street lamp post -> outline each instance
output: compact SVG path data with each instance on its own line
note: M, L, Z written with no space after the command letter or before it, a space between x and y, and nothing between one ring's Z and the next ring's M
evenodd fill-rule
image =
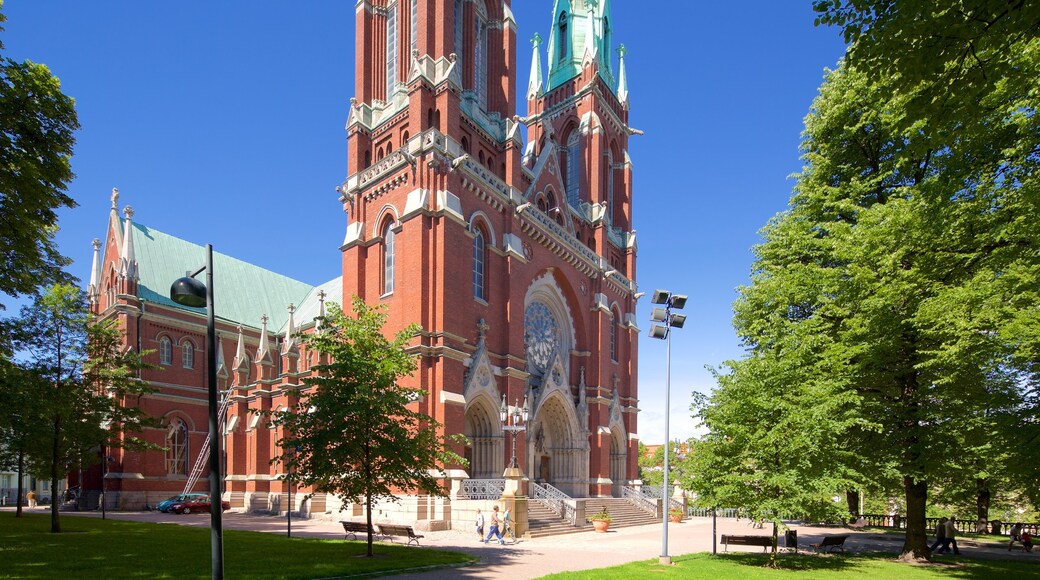
M652 300L653 304L665 305L662 307L653 308L651 316L652 325L650 331L650 337L666 340L665 431L664 456L664 477L662 494L663 500L663 509L662 552L659 560L659 564L671 564L671 559L668 553L668 529L670 498L669 489L669 454L670 436L669 429L670 407L670 347L671 327L682 328L685 322L686 314L672 314L672 309L680 310L684 307L688 296L675 294L664 290L655 290Z
M517 400L511 412L507 404L505 395L503 394L500 410L500 419L503 424L503 430L512 433L512 457L510 461L510 468L517 468L518 466L516 455L516 441L518 433L526 430L526 425L529 415L529 403L526 394L522 409Z
M211 574L213 579L223 579L224 575L223 561L221 481L220 456L221 439L218 430L217 355L214 304L213 261L213 251L211 243L206 245L206 264L196 271L176 280L171 286L170 297L176 303L191 307L207 307L207 372L210 444L209 467L209 479L211 511ZM206 271L206 283L202 284L194 276Z

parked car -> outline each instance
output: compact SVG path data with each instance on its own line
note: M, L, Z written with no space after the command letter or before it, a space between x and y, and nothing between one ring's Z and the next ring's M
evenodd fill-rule
M208 494L204 493L188 493L186 494L180 494L158 503L156 507L157 510L164 513L168 513L171 507L176 503L201 499L208 499Z
M202 513L206 513L210 512L211 504L209 496L201 493L202 497L189 498L187 500L175 502L170 506L169 511L179 514ZM222 512L230 509L230 505L228 501L221 501Z

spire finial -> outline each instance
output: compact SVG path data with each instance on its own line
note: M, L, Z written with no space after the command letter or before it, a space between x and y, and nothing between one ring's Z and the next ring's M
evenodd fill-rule
M481 318L477 324L478 332L478 340L482 342L485 340L487 332L491 327L486 323L485 319Z
M119 190L113 187L111 197L112 209L117 210L119 195Z
M127 205L124 209L124 215L128 220L132 219L132 218L134 214L134 210L131 205Z
M528 100L532 100L538 97L542 90L543 83L539 48L543 38L536 32L531 40L533 47L532 52L531 71L527 96Z
M619 66L618 79L617 96L620 103L627 108L628 105L628 101L627 78L625 66L625 57L627 54L627 49L624 44L620 44L617 50L619 57Z
M99 251L101 247L101 243L100 239L96 238L92 240L92 246L95 251Z

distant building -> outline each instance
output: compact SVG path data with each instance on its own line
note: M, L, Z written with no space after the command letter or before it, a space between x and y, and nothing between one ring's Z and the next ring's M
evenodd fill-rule
M342 247L342 276L313 287L218 253L214 269L219 338L219 388L232 391L224 435L226 492L234 507L264 511L286 505L281 465L270 463L279 435L252 411L286 407L285 386L299 384L318 359L290 335L314 330L314 319L329 301L348 302L351 295L389 306L389 331L417 321L424 330L412 346L421 363L411 381L430 393L417 404L449 433L465 433L471 444L460 450L470 466L449 466L446 490L465 480L500 478L511 454L499 417L499 406L530 399L533 411L516 453L525 475L577 497L614 495L637 477L636 245L632 222L632 168L628 157L629 111L623 48L614 52L609 1L555 2L544 69L540 36L534 38L526 118L516 113L516 25L508 0L359 0L357 5L356 91L348 113L348 180L339 188L348 223ZM140 404L168 425L144 435L166 451L114 452L107 485L123 507L138 507L181 491L207 434L204 311L177 306L166 296L171 282L202 263L202 249L134 219L129 207L121 219L115 193L104 242L97 243L89 292L93 308L101 317L117 319L127 330L128 347L155 350L149 359L162 369L143 376L160 391ZM332 510L333 500L319 495L311 500L310 511ZM264 243L273 244L290 232L271 231Z

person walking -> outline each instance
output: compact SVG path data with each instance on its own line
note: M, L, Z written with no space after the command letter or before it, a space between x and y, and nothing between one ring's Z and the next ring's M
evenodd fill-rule
M499 514L499 507L495 504L491 517L489 531L486 538L483 540L486 545L493 535L497 537L501 545L504 545L505 543L500 531L500 524L501 522Z
M34 490L29 490L26 496L27 502L30 509L37 507L37 496Z
M949 546L952 545L954 555L959 555L959 549L956 540L956 535L955 518L951 517L946 523L946 551L949 552Z
M516 537L511 516L510 508L506 505L502 518L502 535L506 536L507 534L511 537L514 544L516 543Z
M484 517L481 512L481 510L477 507L476 514L476 518L475 523L476 531L478 535L478 541L483 541L484 537Z
M948 546L946 540L946 518L941 516L936 526L936 541L931 547L931 551L934 553L941 553L945 550L948 550Z

